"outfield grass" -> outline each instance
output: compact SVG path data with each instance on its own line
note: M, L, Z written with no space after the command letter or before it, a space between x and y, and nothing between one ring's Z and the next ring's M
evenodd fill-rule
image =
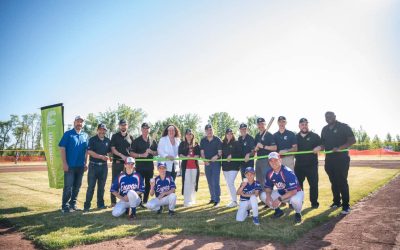
M180 194L181 179L176 180L179 189L177 215L170 219L165 213L161 215L142 209L138 209L138 219L134 222L128 221L126 217L116 218L111 217L111 209L96 211L86 214L77 212L66 215L61 214L60 210L62 190L48 189L47 172L7 173L0 173L0 219L17 226L30 239L38 246L50 249L70 247L75 245L91 243L128 236L141 235L150 235L158 233L169 234L191 234L229 237L258 240L266 240L287 243L292 242L315 226L320 224L339 214L340 210L334 210L328 209L332 199L329 182L323 168L320 168L320 209L311 210L308 195L308 187L305 191L306 195L303 210L303 223L299 225L294 225L293 210L285 209L286 215L276 221L271 218L273 211L269 210L260 210L260 227L255 227L249 219L242 223L235 222L236 208L224 208L229 201L225 182L221 173L221 185L222 189L221 206L215 209L206 204L209 199L208 189L204 174L200 178L200 186L197 196L197 205L190 208L182 208L183 198ZM381 169L364 167L350 168L349 176L351 199L351 204L353 204L387 182L400 172L400 169ZM86 173L79 197L79 206L83 207L87 184ZM109 193L105 192L106 204L110 203ZM106 186L107 192L110 186L110 179ZM241 178L238 176L236 181L238 186ZM96 207L94 198L92 206Z

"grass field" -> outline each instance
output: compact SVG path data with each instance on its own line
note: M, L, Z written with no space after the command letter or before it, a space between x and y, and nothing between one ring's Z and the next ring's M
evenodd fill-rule
M306 195L303 210L303 223L299 225L293 225L293 211L285 208L286 215L278 220L271 219L273 211L269 210L261 210L260 215L261 226L256 228L249 219L242 223L235 222L236 208L226 209L225 205L229 202L225 183L221 173L221 185L222 189L221 206L215 209L206 204L209 199L208 190L204 174L200 178L200 188L197 194L197 205L190 208L182 208L183 198L180 194L181 179L176 180L179 189L177 215L172 219L165 214L159 215L143 209L138 209L138 219L133 222L128 221L125 216L116 219L111 216L111 209L96 211L86 214L77 212L66 215L61 214L60 210L62 190L48 189L47 172L7 173L0 173L0 218L5 223L10 223L17 226L22 232L38 246L50 249L71 247L75 245L86 244L133 235L150 235L158 233L167 234L190 234L231 237L246 239L274 241L284 243L292 242L314 227L339 214L340 210L327 209L331 202L331 195L329 182L323 168L320 168L320 209L311 210L308 195L308 187L305 191ZM399 173L400 169L382 169L363 167L350 168L349 178L352 205L387 182ZM87 183L85 174L84 180L79 196L79 207L83 206ZM109 204L109 193L105 192L106 204ZM110 184L110 179L105 187L107 192ZM238 176L236 181L238 186L241 178ZM96 207L94 198L92 206Z

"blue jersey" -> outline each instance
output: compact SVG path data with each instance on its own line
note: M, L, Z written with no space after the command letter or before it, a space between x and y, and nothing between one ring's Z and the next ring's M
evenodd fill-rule
M167 192L172 189L175 188L176 188L176 186L171 176L166 176L164 180L162 180L160 176L158 176L155 178L155 182L154 189L156 198L157 197L162 193Z
M252 184L248 183L247 184L243 189L243 193L247 195L250 194L254 194L256 190L261 191L262 191L262 188L259 182L258 181L254 181ZM242 201L246 201L250 199L250 197L246 197L240 196L240 200Z
M113 181L110 191L111 192L119 192L120 195L123 196L127 195L128 191L131 190L138 191L143 193L144 191L144 184L142 176L139 173L135 172L129 175L127 173L123 172Z
M72 168L77 167L84 167L85 163L85 157L88 145L88 136L85 132L81 131L78 134L75 129L71 129L64 133L62 138L59 143L59 147L65 148L67 162L68 166Z
M286 192L294 190L301 191L301 188L297 178L293 171L289 168L285 166L281 165L281 170L277 173L276 173L272 170L269 171L266 176L265 187L266 188L267 188L273 189L274 185L276 187L280 195L284 195Z

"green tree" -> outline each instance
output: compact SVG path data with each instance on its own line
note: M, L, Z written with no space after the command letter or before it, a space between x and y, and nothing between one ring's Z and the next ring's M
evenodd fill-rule
M18 116L14 115L10 115L10 119L6 121L0 121L0 150L5 150L3 149L7 148L7 143L10 142L10 131L11 133L18 119Z
M99 114L98 117L99 122L103 123L107 126L108 130L107 133L107 137L111 138L112 134L114 134L117 130L117 116L116 112L110 109L108 109L108 110Z
M249 134L253 136L254 138L258 132L257 122L257 118L261 116L255 115L247 117L247 123Z
M85 121L83 128L84 131L91 137L95 135L97 130L97 125L99 124L99 120L98 119L93 113L89 113L86 118Z
M238 128L238 121L236 120L232 117L226 112L217 112L209 116L208 123L212 125L214 130L215 134L222 139L225 135L225 131L227 128L231 128L233 130L234 134L237 134Z
M116 113L118 120L124 119L127 120L128 124L128 132L133 135L135 136L139 135L139 128L141 124L147 116L147 115L142 109L138 108L139 109L132 108L124 104L118 104L117 108Z
M363 129L361 125L360 128L357 130L353 129L354 134L356 139L356 143L352 148L359 150L366 150L370 148L371 144L370 138L364 129Z
M378 136L376 134L372 140L371 145L371 149L378 149L382 148L382 142Z

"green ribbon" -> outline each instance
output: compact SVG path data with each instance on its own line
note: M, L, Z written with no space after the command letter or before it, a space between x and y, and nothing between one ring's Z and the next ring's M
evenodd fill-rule
M161 157L155 157L151 159L140 158L134 160L137 162L162 161L171 161L170 159ZM173 161L178 160L196 160L205 162L209 162L212 160L203 158L197 157L199 158L191 157L180 157L178 158L174 158ZM296 155L310 154L314 154L314 151L300 151L298 152L289 152L281 154L280 153L281 156ZM250 157L249 160L265 159L268 158L268 154L263 156L258 156ZM244 158L232 158L228 161L243 161L246 159ZM320 153L327 154L335 153L336 152L330 151L320 151ZM222 159L222 158L217 160L218 162L227 161L229 160L227 159ZM350 149L345 149L343 150L335 151L337 152L346 152Z

